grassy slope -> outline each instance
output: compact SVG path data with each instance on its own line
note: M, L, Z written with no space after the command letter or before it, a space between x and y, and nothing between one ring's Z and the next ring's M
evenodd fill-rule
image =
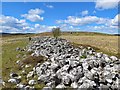
M107 54L112 55L117 55L113 52L115 52L118 50L116 49L117 41L116 41L117 39L118 41L117 36L106 35L102 34L90 33L72 33L74 34L67 33L63 33L61 37L66 39L70 41L75 45L80 46L78 45L90 46L94 47L97 51L101 52L101 51ZM23 52L21 53L15 50L17 46L18 47L22 47L21 48L25 47L28 43L28 39L25 38L30 35L18 35L20 36L13 35L15 36L8 36L1 38L3 39L2 52L2 71L3 69L2 75L4 80L6 81L8 80L9 74L12 71L16 71L17 73L18 69L19 68L14 68L17 67L15 63L16 61L22 59L20 58L16 58L16 55L21 54L19 55L24 55L22 54L26 52ZM31 35L30 36L50 36L52 35L49 33L45 33L41 34ZM108 47L109 49L107 52L105 46ZM6 86L11 87L11 85L9 84ZM35 86L38 87L43 87L43 85L41 86ZM116 50L112 52L109 52L113 50ZM14 87L13 85L12 87ZM86 39L88 40L85 40ZM105 42L105 45L104 44Z
M2 77L5 82L6 82L8 81L10 72L15 72L19 74L20 74L21 69L17 66L16 61L19 60L23 60L23 57L22 57L25 53L26 55L26 52L16 51L16 49L17 47L24 48L28 45L29 42L27 37L26 39L26 36L22 36L23 39L20 38L22 37L16 36L11 37L7 36L9 37L3 37L4 42L3 40L2 51L2 61L0 63L2 62L2 72L3 70L2 75ZM14 84L6 83L6 87L4 88L13 88L16 86L12 85ZM44 86L44 84L40 84L42 85L35 85L35 87L40 88ZM23 77L22 80L23 83L27 83L26 82L24 78L26 77ZM29 70L25 70L28 72L33 69L31 68L33 67L29 68L27 69ZM18 58L15 56L20 55L20 57Z
M17 67L15 62L20 59L22 58L16 58L16 57L18 54L23 55L24 52L22 52L16 51L17 46L18 47L22 48L26 46L28 43L29 42L25 39L22 40L18 41L12 41L9 43L7 44L6 42L2 47L2 69L3 73L2 71L3 80L7 81L9 77L9 73L12 71L13 71L17 72L18 70L19 69L15 67Z
M92 36L88 35L80 35L76 36L70 35L62 35L61 37L66 39L70 41L70 42L74 42L75 44L82 45L88 45L89 46L98 48L98 50L97 51L106 53L106 54L110 55L114 55L118 57L120 56L116 54L120 53L118 51L118 39L119 41L118 36L109 36L95 35L90 35Z

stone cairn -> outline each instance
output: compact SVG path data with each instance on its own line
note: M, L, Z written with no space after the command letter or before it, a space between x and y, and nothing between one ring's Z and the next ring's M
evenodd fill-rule
M54 88L59 89L59 88L63 89L68 88L76 88L77 90L82 89L98 90L102 88L103 89L117 90L119 89L120 81L119 83L120 77L120 68L119 70L120 63L120 59L114 56L108 56L107 54L99 53L95 52L95 51L93 48L89 47L85 48L81 46L79 47L75 47L66 40L65 39L48 37L36 37L38 38L33 38L32 42L27 47L27 51L30 52L34 52L30 55L33 56L39 56L41 55L47 58L47 61L43 62L44 63L39 63L34 67L32 71L30 71L27 75L27 77L32 77L34 73L35 74L38 76L37 80L29 80L28 85L27 86L23 84L20 83L20 76L14 73L11 74L11 79L7 80L9 81L7 82L16 83L18 88L22 88L22 90L26 90L26 88L32 88L32 90L36 89L33 87L37 82L46 84L43 90L51 90Z

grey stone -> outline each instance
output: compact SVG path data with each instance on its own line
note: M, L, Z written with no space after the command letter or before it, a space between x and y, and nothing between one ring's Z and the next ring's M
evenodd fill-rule
M117 61L119 59L117 57L113 56L109 57L113 60L111 61Z
M67 76L63 76L62 79L62 83L66 85L69 85L70 83L70 78Z
M20 90L24 90L25 86L26 85L24 85L20 83L20 84L15 85L18 87L16 88L19 88Z
M74 88L78 88L78 83L77 82L73 82L72 84L71 82L71 87Z
M33 77L34 75L34 71L32 71L27 74L27 78Z
M109 83L112 83L113 82L112 79L107 79L105 80Z
M100 84L100 89L109 89L109 86L102 84Z
M62 87L62 89L67 87L63 84L60 84L56 86L56 88L61 89Z
M41 90L52 90L52 88L50 87L43 87L43 89Z
M55 86L55 81L52 81L48 83L47 82L46 86L54 88Z
M19 51L20 49L20 47L18 47L17 46L16 51Z
M84 76L85 74L85 77L91 80L93 80L93 74L89 71L85 71Z
M103 54L101 53L96 53L96 56L99 58L101 58Z
M19 80L12 78L14 79L9 79L8 82L10 83L17 84L21 81L17 81Z
M18 77L18 74L14 73L10 73L10 77L13 78Z
M28 84L31 85L37 84L36 83L36 81L34 80L29 80Z

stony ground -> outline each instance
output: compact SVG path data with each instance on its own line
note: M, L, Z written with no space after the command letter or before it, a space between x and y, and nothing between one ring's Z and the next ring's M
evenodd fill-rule
M15 65L19 66L20 70L19 71L21 72L15 72L11 71L10 74L10 78L9 76L8 81L3 83L5 86L5 83L9 83L15 87L18 88L27 89L25 88L30 88L34 89L38 84L38 86L42 84L44 85L42 86L44 90L46 89L57 88L91 88L96 89L103 88L114 89L118 89L120 84L119 82L120 76L119 66L120 64L120 59L114 56L110 56L106 54L102 53L97 53L94 49L90 47L86 47L86 48L82 46L76 47L74 46L66 40L64 39L57 39L49 37L41 37L39 38L34 38L32 42L26 48L22 49L18 47L15 49L19 52L25 52L29 53L29 56L23 56L25 57L21 60L16 61Z

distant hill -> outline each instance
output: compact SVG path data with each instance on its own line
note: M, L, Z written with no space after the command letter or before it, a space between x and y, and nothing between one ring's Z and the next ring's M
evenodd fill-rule
M110 36L114 34L99 33L97 32L64 32L66 31L60 33L63 35L108 35L106 36L110 35ZM34 35L38 35L45 36L43 35L48 36L53 34L50 32L45 32L41 33L37 33Z
M113 34L116 36L120 36L120 34Z
M0 35L4 36L13 35L23 35L32 34L34 33L0 33Z
M72 32L64 32L66 31L62 32L61 34L66 35L66 34L77 35L111 35L120 36L120 34L108 34L104 33L92 32L76 32L70 31ZM31 34L38 35L42 35L40 36L48 35L52 35L52 33L50 32L44 32L40 33L0 33L0 35L4 36L13 35L33 35Z

